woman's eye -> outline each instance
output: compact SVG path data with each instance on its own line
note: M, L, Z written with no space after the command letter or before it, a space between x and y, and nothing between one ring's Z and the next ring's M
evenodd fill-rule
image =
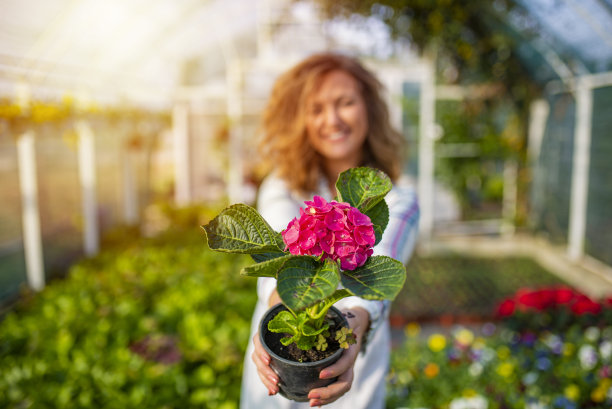
M315 116L321 113L322 110L321 107L312 107L311 109L310 107L309 113L310 115Z
M340 101L340 105L343 106L350 106L354 104L354 100L352 99L344 99Z

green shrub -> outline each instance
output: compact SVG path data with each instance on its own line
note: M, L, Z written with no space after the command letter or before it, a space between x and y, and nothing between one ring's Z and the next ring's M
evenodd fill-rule
M249 335L250 319L256 296L255 280L246 280L237 274L247 259L214 253L207 250L200 232L182 235L177 234L154 240L137 240L126 249L107 251L93 259L83 261L73 267L66 279L53 282L42 292L23 302L0 323L0 408L186 408L195 407L232 409L238 406L242 362Z

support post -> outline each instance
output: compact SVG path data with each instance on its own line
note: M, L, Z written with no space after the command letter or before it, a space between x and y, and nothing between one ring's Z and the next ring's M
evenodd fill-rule
M175 205L182 206L188 205L192 201L191 188L191 174L190 163L191 161L189 137L189 112L188 105L182 103L178 103L174 106L172 115L174 142L174 160L175 182Z
M543 138L546 128L546 124L550 109L548 102L543 99L533 101L530 107L530 116L528 134L528 158L532 165L536 163L539 157Z
M17 144L19 177L22 202L22 216L24 249L28 283L33 290L39 291L43 289L45 285L45 279L40 221L37 189L36 158L34 146L34 136L32 131L27 131L18 138Z
M123 210L125 223L129 225L134 225L138 223L138 191L137 193L138 186L135 179L134 163L136 159L137 154L128 148L123 155L123 164L122 168L123 180Z
M434 192L434 147L435 137L434 133L435 129L435 80L433 66L430 61L425 71L424 69L424 76L421 82L420 105L419 144L418 183L418 194L420 206L419 239L426 249L430 245L433 228Z
M517 191L518 165L516 161L512 159L504 161L503 178L503 192L502 215L501 233L505 236L512 236L515 232L515 222L517 210Z
M528 134L528 163L532 176L532 185L538 186L541 176L538 163L540 156L542 142L544 138L548 116L550 111L550 107L547 101L543 99L539 99L532 102L530 106L530 110ZM540 212L543 205L543 199L542 192L538 189L533 189L531 194L530 219L536 220Z
M230 122L228 153L230 164L228 168L228 191L230 203L239 203L244 201L243 192L243 149L242 104L242 67L239 59L233 59L227 70L227 110Z
M586 230L590 153L592 110L593 98L592 85L589 77L578 78L575 91L576 103L576 119L574 137L573 168L572 173L568 238L568 256L570 260L577 261L584 256L584 243Z
M79 177L81 186L82 196L83 217L84 223L83 229L84 251L85 255L92 256L99 252L99 231L97 209L96 178L96 169L95 146L94 134L89 124L84 120L79 120L76 125L76 129L78 136L78 151Z

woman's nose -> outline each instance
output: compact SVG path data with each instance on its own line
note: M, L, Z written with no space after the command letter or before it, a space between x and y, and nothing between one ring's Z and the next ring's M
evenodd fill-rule
M342 122L338 111L335 107L331 107L326 110L325 115L325 119L326 125L336 125Z

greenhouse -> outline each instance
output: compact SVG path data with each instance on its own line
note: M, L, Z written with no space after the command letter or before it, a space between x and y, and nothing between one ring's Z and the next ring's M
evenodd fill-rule
M275 82L290 68L312 54L332 52L355 57L382 82L390 123L403 136L401 179L412 186L418 198L418 233L412 257L404 261L407 278L390 307L391 357L386 383L386 408L609 408L612 404L612 216L612 133L612 0L442 0L428 1L234 0L138 1L1 0L0 47L0 408L198 407L231 409L241 407L241 379L253 311L258 298L257 279L240 275L252 261L250 257L212 252L202 228L230 204L257 205L266 173L259 148L262 124ZM350 203L378 223L366 205Z

